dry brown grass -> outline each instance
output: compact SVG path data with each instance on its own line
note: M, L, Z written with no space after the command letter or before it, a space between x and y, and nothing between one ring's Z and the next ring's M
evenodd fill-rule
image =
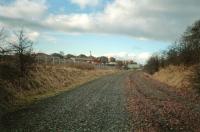
M175 66L171 65L166 68L162 69L158 72L156 72L153 76L153 78L165 83L169 85L178 89L179 90L187 90L192 88L191 83L191 79L192 73L194 68L193 67L179 66Z
M0 80L0 85L7 91L8 95L5 100L10 104L14 106L18 106L28 104L34 101L51 96L53 96L61 92L69 90L77 86L87 82L95 79L99 77L117 72L116 70L112 70L92 69L94 70L88 69L79 69L61 65L51 66L44 65L42 66L40 65L35 68L30 74L28 78L24 79L21 80L21 84L18 84L19 80L16 80L11 83L11 82Z
M188 67L184 66L169 66L169 67L162 69L158 72L156 73L152 76L149 77L153 77L151 78L158 80L161 82L166 84L170 86L169 88L176 91L179 95L183 96L189 100L199 104L200 102L200 97L196 90L195 88L194 90L194 85L193 80L195 76L194 77L195 70L195 66Z

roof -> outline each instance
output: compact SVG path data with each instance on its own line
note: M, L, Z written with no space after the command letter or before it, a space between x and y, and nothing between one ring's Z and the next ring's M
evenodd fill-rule
M50 56L48 54L42 53L36 53L36 56Z
M137 64L129 64L127 65L129 69L137 69L141 67Z

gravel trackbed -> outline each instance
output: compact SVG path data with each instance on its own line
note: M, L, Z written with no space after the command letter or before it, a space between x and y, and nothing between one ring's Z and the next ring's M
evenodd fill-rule
M1 121L4 127L0 130L9 131L13 130L16 131L68 131L79 131L96 132L101 131L105 132L110 131L116 132L127 131L131 131L131 122L129 119L129 115L126 111L126 106L123 87L124 87L124 80L128 73L119 73L121 74L112 75L108 76L92 81L72 90L50 98L41 101L31 105L24 109L19 110L15 112L6 114Z
M2 125L1 131L34 131L73 132L128 132L134 131L135 132L200 132L200 104L193 101L179 94L173 89L167 85L153 79L148 75L142 72L125 72L103 77L87 83L72 90L53 97L48 98L31 105L24 109L19 110L15 112L4 115L1 121Z

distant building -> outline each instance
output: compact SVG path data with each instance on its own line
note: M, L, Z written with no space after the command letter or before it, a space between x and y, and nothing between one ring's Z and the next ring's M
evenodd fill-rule
M35 53L36 57L49 57L49 55L44 53L36 53L36 55Z
M129 64L136 64L138 63L132 60L131 61L130 59Z
M94 61L93 59L92 64L97 64L95 65L101 64L100 60L96 58L94 58Z
M94 60L94 58L88 57L84 58L78 57L72 57L71 59L75 62L85 62L92 63Z
M107 61L112 62L116 62L116 59L113 57L111 57L107 59L109 60Z
M117 62L110 62L106 65L111 66L116 66L117 64Z
M75 56L71 54L68 54L63 57L66 59L74 58Z
M138 63L132 63L134 64L129 64L127 65L128 69L136 69L134 70L140 69L140 65L136 64Z
M108 58L104 56L99 57L97 58L101 63L102 64L107 64L108 62Z

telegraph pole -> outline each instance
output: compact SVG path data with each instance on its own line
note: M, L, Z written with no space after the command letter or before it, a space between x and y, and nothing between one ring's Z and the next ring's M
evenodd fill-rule
M90 57L92 57L92 52L90 50Z

